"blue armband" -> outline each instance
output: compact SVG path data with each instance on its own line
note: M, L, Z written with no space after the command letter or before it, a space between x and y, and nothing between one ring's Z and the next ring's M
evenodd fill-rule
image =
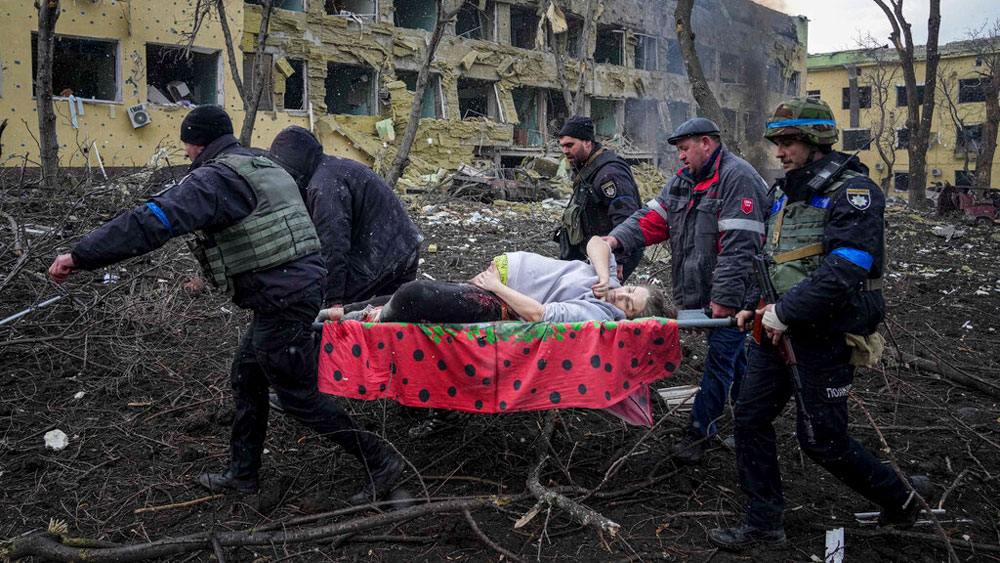
M173 237L174 235L170 222L163 210L159 206L153 202L147 202L146 206L163 224L166 228L170 236Z
M867 271L873 266L873 258L871 254L857 249L846 247L841 247L834 250L830 253L830 256L839 256L860 267Z

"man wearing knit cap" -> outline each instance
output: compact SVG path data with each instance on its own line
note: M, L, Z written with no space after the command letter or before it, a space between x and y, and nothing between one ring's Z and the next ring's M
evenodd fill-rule
M255 313L238 349L232 366L231 381L236 410L231 437L231 461L222 473L205 473L198 478L199 483L214 491L256 492L268 417L268 385L274 388L290 416L334 441L359 459L369 474L363 489L350 500L363 503L387 492L403 471L403 460L375 435L360 431L346 412L317 388L317 344L310 326L321 305L321 284L325 271L318 238L293 178L273 161L255 156L237 143L229 116L219 106L199 106L183 119L180 136L186 156L193 161L184 180L152 196L146 204L124 213L82 238L70 253L57 256L48 272L55 283L62 283L78 269L93 270L153 251L175 236L196 233L189 245L211 283L230 294L235 304Z
M558 134L561 148L574 170L573 192L562 219L562 223L556 234L556 240L560 245L560 260L586 260L586 243L594 236L604 236L639 208L639 194L629 164L613 152L595 141L593 121L589 117L576 115L568 119ZM622 282L627 279L641 259L642 251L640 246L620 262L622 266Z

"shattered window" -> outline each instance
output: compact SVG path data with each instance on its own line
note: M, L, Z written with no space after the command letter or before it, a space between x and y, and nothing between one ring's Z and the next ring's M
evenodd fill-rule
M859 106L860 109L866 109L871 108L871 86L857 86ZM846 110L850 108L850 87L846 87L842 89L842 109Z
M272 93L274 89L273 62L273 56L269 54L263 54L263 77L262 75L263 90L260 94L259 101L258 110L265 111L270 111L274 110ZM243 62L243 77L244 87L248 96L250 95L252 87L256 89L254 67L255 53L251 52L249 53L244 53Z
M119 101L118 54L118 42L113 40L74 38L56 35L54 42L52 87L53 96L66 97L73 95L80 98L113 101ZM36 95L35 90L35 78L37 74L37 33L32 31L32 96Z
M972 79L963 79L959 80L959 103L986 102L986 92L989 82L988 78L974 78Z
M895 145L896 149L907 149L909 143L910 133L908 129L904 127L896 128L896 141Z
M793 71L789 77L786 82L786 89L785 94L792 96L797 96L799 93L801 76L799 71Z
M675 129L690 118L690 104L678 101L667 101L667 108L671 127Z
M329 15L357 16L366 19L374 19L377 14L377 6L375 0L325 0L325 12Z
M491 105L490 98L495 95L494 82L461 77L457 82L460 115L462 119L473 117L482 117L496 120L495 109L495 103Z
M624 110L625 121L623 134L639 149L645 151L654 150L656 146L657 134L660 125L660 121L657 101L648 99L626 99Z
M815 100L817 101L821 99L821 90L808 90L807 93L807 97L811 100Z
M546 97L546 119L547 131L554 132L558 132L568 118L569 114L563 94L560 90L554 90L548 89Z
M325 87L326 91L324 99L327 106L327 112L333 114L364 115L379 115L375 103L375 71L368 68L344 64L328 63L328 72L325 81Z
M568 29L565 35L566 47L566 51L568 55L575 58L579 58L584 19L567 13L566 17Z
M433 31L436 23L437 13L437 2L434 0L396 0L393 5L395 10L394 15L394 22L396 27L412 29L422 29L428 31Z
M515 146L522 147L538 147L543 145L543 135L539 121L538 89L534 88L519 87L512 90L512 97L519 123L514 125L513 141Z
M456 28L456 35L463 38L482 40L492 40L494 36L493 30L495 18L495 3L491 0L483 3L485 10L480 10L480 2L476 0L465 0L457 17Z
M304 11L304 0L274 0L273 4L275 8L293 11ZM259 0L244 0L245 4L261 5L263 1Z
M975 185L975 178L976 174L975 171L955 170L955 186L971 186Z
M666 71L669 73L682 75L686 74L685 64L683 58L678 41L674 40L667 40L666 67Z
M151 44L146 44L146 64L147 82L146 99L149 104L167 104L174 103L199 105L218 103L217 85L220 69L220 53L216 51L200 51L192 50L186 54L182 47Z
M421 118L443 118L443 112L439 102L440 98L440 76L432 74L428 78L428 82L425 87L421 109ZM410 71L396 71L397 78L405 83L408 91L415 94L418 73Z
M965 125L956 127L956 139L955 152L960 153L964 152L969 153L978 153L981 147L982 137L982 124L977 124L973 125Z
M596 63L603 63L617 65L622 65L624 61L624 31L620 29L604 28L599 27L597 31L594 55L594 59Z
M908 191L909 183L909 172L902 172L898 171L894 173L893 184L895 185L893 186L896 191Z
M907 91L905 85L896 85L896 103L897 107L907 107ZM917 104L923 104L924 88L924 84L917 85Z
M618 133L618 113L619 101L611 99L591 98L591 115L595 128L595 135L598 137L612 137Z
M286 59L293 72L284 78L285 82L285 90L283 96L283 108L286 110L306 110L307 106L306 97L308 77L306 71L305 61L296 59Z
M534 49L539 19L534 9L530 8L515 6L510 6L510 22L511 44L515 47L526 49Z
M642 34L636 34L636 41L634 53L635 68L651 71L655 71L659 69L658 62L658 45L657 38L653 36Z
M847 129L843 130L843 151L869 150L870 146L870 131L867 127L863 129Z

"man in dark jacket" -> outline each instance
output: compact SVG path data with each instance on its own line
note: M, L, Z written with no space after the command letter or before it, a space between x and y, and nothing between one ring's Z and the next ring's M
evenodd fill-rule
M638 189L628 163L613 152L595 141L593 122L588 116L572 116L558 133L563 153L572 165L575 172L572 195L563 216L562 225L558 231L556 240L560 243L560 260L587 260L586 244L594 236L604 236L639 208L639 198ZM641 260L642 247L636 249L621 260L622 272L620 281L624 283Z
M422 236L399 200L384 180L369 168L353 160L324 155L322 146L309 130L292 125L280 132L272 143L268 156L295 178L322 244L322 254L327 268L324 301L326 307L364 301L376 296L390 295L404 283L415 279Z
M629 252L669 239L674 301L680 309L709 309L713 318L733 317L740 309L748 282L750 258L760 252L764 230L766 183L748 163L729 152L721 142L717 125L706 118L695 118L680 125L667 142L677 146L680 159L685 165L655 199L613 230L608 240L612 246ZM745 366L745 333L735 328L720 328L707 333L708 349L700 391L694 400L689 424L684 436L674 449L675 456L686 462L699 462L710 445L710 437L715 431L715 422L723 413L732 387L736 396Z
M325 272L318 239L292 178L277 165L242 148L234 136L230 117L218 106L199 106L186 116L180 129L186 156L193 160L189 173L181 182L153 196L146 204L122 214L83 238L70 253L57 256L48 272L55 283L62 283L77 269L93 270L155 250L174 237L197 231L198 237L192 249L212 283L230 293L235 304L255 314L235 356L231 377L236 410L231 437L231 461L225 472L201 474L198 482L212 490L256 491L268 416L268 384L274 387L286 409L295 419L333 440L359 459L369 473L368 483L351 501L362 503L386 492L403 471L404 463L377 435L359 431L347 413L317 388L318 344L310 325L321 303L321 281Z
M723 548L736 549L759 543L777 544L786 541L781 518L784 505L773 421L782 412L790 397L796 394L798 441L804 453L855 491L881 506L880 525L912 526L921 506L913 491L926 498L934 491L928 478L916 475L904 480L848 434L848 393L852 386L855 366L873 363L873 350L882 346L876 328L884 316L885 308L881 290L884 264L884 195L855 157L831 150L839 135L829 106L820 100L797 98L782 103L768 122L765 137L772 141L787 176L776 183L763 252L769 259L769 276L779 295L777 302L756 310L767 334L750 345L749 366L735 406L736 458L741 487L748 498L746 520L740 526L710 530L709 540ZM778 344L786 331L790 335L801 386L796 391ZM754 313L746 309L738 315L742 327Z

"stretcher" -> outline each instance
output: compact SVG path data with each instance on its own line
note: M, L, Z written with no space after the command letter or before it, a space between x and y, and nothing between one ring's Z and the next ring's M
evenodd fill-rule
M404 405L479 413L504 413L566 408L604 409L633 424L652 425L648 384L674 374L680 363L679 329L731 326L733 320L681 314L678 319L651 318L613 322L546 323L508 322L444 325L342 321L313 325L322 332L319 360L319 391L346 398L366 400L391 399Z

